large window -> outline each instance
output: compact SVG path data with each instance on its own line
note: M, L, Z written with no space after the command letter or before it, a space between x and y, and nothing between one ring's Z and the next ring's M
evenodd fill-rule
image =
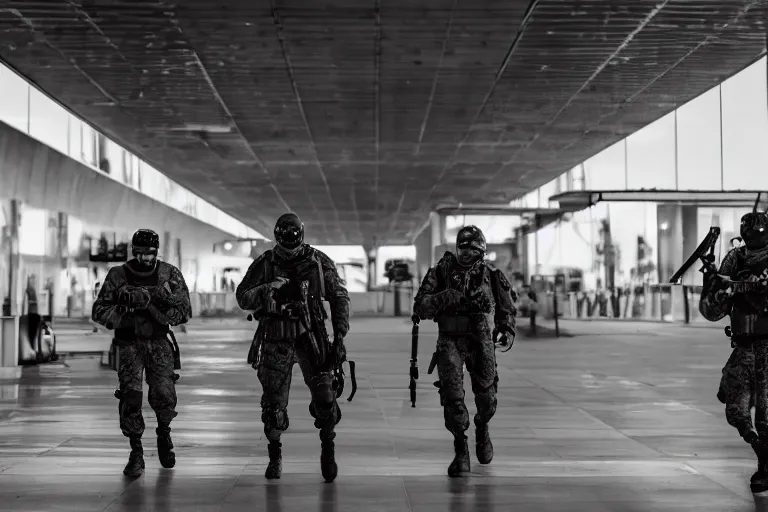
M0 120L6 123L16 129L24 133L28 133L29 123L29 98L30 86L25 80L4 66L0 66L0 109Z
M33 87L29 89L29 135L67 156L68 153L69 114L65 109Z
M764 58L724 82L721 86L722 96L723 176L725 190L742 189L765 189L768 185L768 107L766 75L766 59Z
M627 189L661 189L668 190L676 188L675 135L675 116L673 112L644 127L627 138Z
M97 134L90 125L86 123L82 123L82 152L80 160L90 166L97 167L98 161L98 157Z
M722 190L720 103L720 91L718 86L679 108L677 113L678 161L678 188L682 190Z
M82 156L82 141L83 129L82 127L83 123L77 118L71 115L69 117L69 130L68 134L69 138L68 142L69 146L69 157L81 162Z
M589 190L623 190L627 188L626 173L626 142L623 140L605 149L584 162L584 168L586 187Z

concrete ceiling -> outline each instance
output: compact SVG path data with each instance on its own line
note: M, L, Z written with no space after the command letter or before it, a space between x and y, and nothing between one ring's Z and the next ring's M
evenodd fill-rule
M278 215L292 209L305 220L308 241L319 244L410 243L438 203L503 203L526 193L717 84L755 60L764 52L763 2L740 0L525 1L499 0L183 0L173 3L133 0L0 0L0 58L62 103L181 184L268 236ZM219 126L231 127L231 133L215 133Z

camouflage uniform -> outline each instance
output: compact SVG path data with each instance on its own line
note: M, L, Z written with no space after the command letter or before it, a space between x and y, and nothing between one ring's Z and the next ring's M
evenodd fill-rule
M724 369L717 398L725 404L727 420L753 448L758 457L758 471L753 475L751 485L753 492L768 492L768 322L766 293L762 291L728 291L729 284L717 276L706 276L699 307L701 314L710 321L718 321L730 314L733 351ZM746 244L733 249L724 257L717 274L739 282L756 283L768 276L768 240L763 233L768 234L768 216L759 212L745 215L742 219L741 234ZM754 427L751 416L751 406L756 408Z
M267 251L252 263L236 292L237 304L244 310L252 310L259 323L248 360L257 371L257 375L263 389L261 403L264 431L269 442L270 465L265 476L269 478L281 478L281 434L290 426L287 411L293 364L299 363L305 383L311 392L310 411L322 442L321 469L326 480L332 481L337 473L334 452L335 426L341 420L341 411L336 400L330 353L332 349L321 336L316 339L326 357L318 359L311 346L310 338L301 321L291 315L279 313L279 305L300 302L296 284L305 281L309 282L309 308L312 312L313 330L325 321L327 316L321 300L329 302L335 343L341 344L349 329L349 296L332 260L322 252L307 245L302 245L288 257L278 248ZM272 284L280 278L289 282L277 290Z
M510 284L502 272L479 260L469 268L463 267L452 252L446 252L439 262L428 271L415 297L414 312L422 319L432 319L438 323L439 331L435 356L438 370L440 402L444 409L445 428L454 435L454 445L457 457L449 468L449 475L454 476L469 470L466 432L469 427L469 414L464 400L463 369L465 363L470 374L477 412L474 418L476 427L477 457L480 462L486 464L492 460L493 453L488 430L488 424L496 412L497 402L498 378L493 335L498 332L514 335L516 309L514 304L515 298ZM495 327L492 334L491 321Z
M142 411L142 375L146 374L148 389L148 401L157 416L158 449L163 467L173 467L175 462L170 435L170 422L177 416L174 365L174 349L167 337L168 327L186 323L191 316L191 309L189 292L181 272L173 265L158 260L154 270L148 273L137 269L136 260L132 260L123 265L111 268L93 306L92 317L94 321L115 331L114 343L120 347L120 359L118 371L119 391L115 393L119 400L119 415L121 432L131 440L132 453L143 454L141 440L145 427ZM139 306L132 312L124 310L118 303L121 294L131 297L131 303ZM138 464L143 465L143 458Z

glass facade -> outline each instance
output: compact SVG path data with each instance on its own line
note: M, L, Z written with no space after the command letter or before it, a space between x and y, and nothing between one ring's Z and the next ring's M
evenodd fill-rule
M739 73L670 113L588 159L561 176L511 203L527 207L556 207L547 198L567 190L629 190L648 189L671 190L768 190L768 143L768 81L765 56ZM619 286L637 282L658 282L659 274L653 263L660 248L660 232L663 238L670 226L656 203L623 203L600 203L590 209L568 215L561 221L528 235L528 275L549 274L574 266L585 271L584 283L587 289L605 287L605 265L615 266L615 284ZM740 208L710 208L698 207L696 225L697 239L703 238L710 225L721 225L721 255L729 246L731 237L737 235L740 216L750 209Z
M0 97L0 121L38 140L42 143L121 183L173 208L237 237L262 238L260 234L168 178L159 171L96 130L34 87L13 71L0 63L0 89L3 93Z

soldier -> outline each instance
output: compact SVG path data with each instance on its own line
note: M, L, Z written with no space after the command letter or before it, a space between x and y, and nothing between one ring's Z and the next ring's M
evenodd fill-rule
M447 470L450 477L455 477L470 470L470 464L466 432L469 427L469 414L464 401L463 368L465 363L470 374L477 412L474 418L476 429L476 455L481 464L489 464L494 456L488 424L495 414L497 403L498 378L494 343L500 334L504 343L513 343L515 334L515 297L509 282L501 271L493 268L483 261L486 250L484 234L476 226L465 226L458 232L456 245L457 255L447 251L439 262L428 271L415 298L414 305L415 313L422 319L433 319L440 326L435 355L439 378L438 387L447 430L454 435L455 457ZM490 325L492 320L495 325L492 333Z
M296 214L290 213L279 217L274 230L276 245L257 258L251 265L236 292L237 304L244 310L252 310L259 323L248 359L256 371L263 390L261 405L264 431L268 441L269 463L265 473L266 479L279 479L282 472L281 434L290 426L287 411L293 364L298 362L311 395L310 411L321 440L321 473L328 483L337 477L334 440L336 435L334 429L341 419L341 411L336 401L336 388L339 384L334 377L334 371L345 357L344 339L349 329L349 296L332 260L322 252L304 243L304 226ZM327 316L322 299L329 301L333 331L333 343L328 338L324 322Z
M148 388L148 400L157 417L158 425L156 429L158 456L163 467L172 469L175 465L170 423L177 416L175 383L178 378L174 371L178 356L172 343L168 338L170 327L186 323L192 315L188 288L180 271L175 266L157 259L159 236L149 229L139 229L132 237L132 253L134 258L122 265L109 270L92 309L92 320L115 332L113 343L119 347L119 390L114 394L119 400L120 427L124 436L129 438L131 450L128 462L123 472L126 476L137 477L143 473L145 466L141 439L145 428L142 412L142 375L145 371Z
M724 258L716 275L706 275L699 306L700 313L709 321L717 321L729 314L731 319L730 334L734 350L724 368L718 397L726 406L726 416L728 423L737 428L744 440L751 445L758 458L758 467L751 479L751 487L753 494L768 491L768 320L765 284L768 273L768 217L765 213L755 211L742 216L740 231L744 244L732 249ZM751 407L753 403L756 408L754 427L751 416Z

